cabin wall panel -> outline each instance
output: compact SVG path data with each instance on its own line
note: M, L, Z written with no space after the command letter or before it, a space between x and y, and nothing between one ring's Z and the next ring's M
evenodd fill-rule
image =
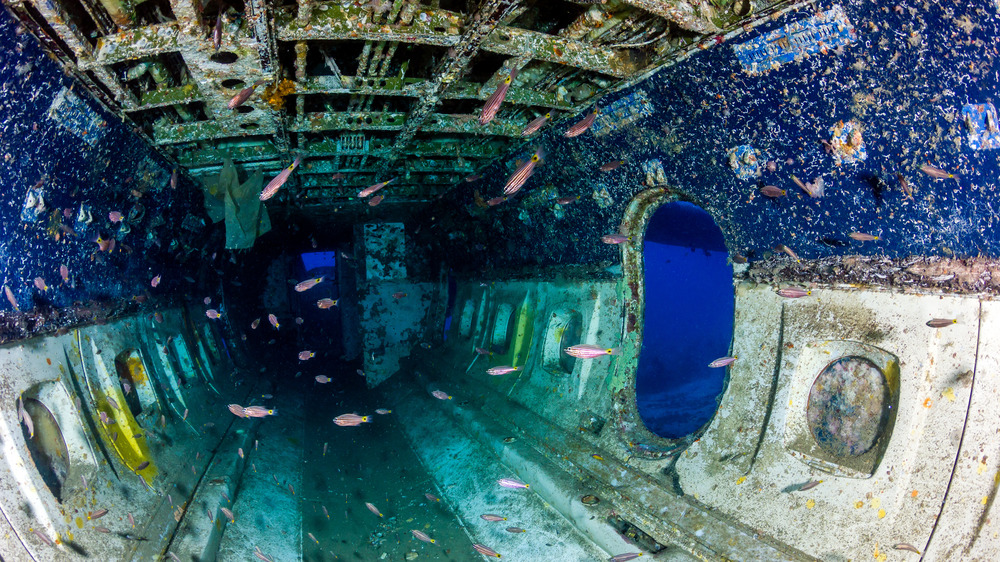
M980 302L976 298L852 291L848 289L813 288L811 296L772 303L784 309L780 334L766 329L753 334L737 332L734 348L747 351L731 366L731 381L719 412L704 436L680 455L675 467L682 490L708 505L818 558L843 557L855 559L871 556L877 544L911 543L922 550L939 516L965 429L971 387L959 383L976 368ZM856 457L842 457L837 463L824 465L801 453L801 432L810 440L805 423L810 400L809 391L822 368L845 353L869 357L868 349L881 349L898 358L898 399L890 404L896 418L885 431L886 447L871 478L854 475ZM761 285L754 290L737 290L737 310L760 324L774 323L774 313L759 306L762 294L775 289ZM773 402L768 394L740 392L752 381L767 387L777 372ZM864 424L858 410L844 407L841 423ZM932 318L956 318L957 324L936 330L924 324ZM742 448L729 446L719 435L742 435ZM973 433L994 433L996 424L985 421ZM762 367L762 359L772 356L778 369ZM967 516L964 526L956 522L953 532L970 532ZM809 481L823 481L809 491L796 490ZM801 528L823 528L824 533L800 533ZM852 398L846 392L836 398L849 403ZM828 359L806 359L829 352ZM766 423L758 450L761 423ZM977 493L989 493L990 487L980 487ZM892 387L891 367L885 373Z

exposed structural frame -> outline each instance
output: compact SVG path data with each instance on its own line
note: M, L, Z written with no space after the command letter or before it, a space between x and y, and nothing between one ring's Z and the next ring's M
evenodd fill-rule
M724 14L706 0L611 0L605 3L559 0L532 3L515 0L450 1L376 0L368 3L300 0L294 5L281 5L263 0L247 0L243 6L196 0L148 0L141 4L124 4L116 0L4 0L5 5L106 107L133 120L137 130L172 161L176 161L196 178L211 178L228 155L244 168L278 170L298 154L307 157L291 192L298 203L349 198L359 187L397 176L389 195L423 200L454 184L520 142L525 124L541 113L574 114L626 80L665 62L687 46L745 16L746 0L739 0ZM498 116L486 126L478 124L479 108L507 75L518 72ZM235 93L259 80L265 82L238 112L226 106Z

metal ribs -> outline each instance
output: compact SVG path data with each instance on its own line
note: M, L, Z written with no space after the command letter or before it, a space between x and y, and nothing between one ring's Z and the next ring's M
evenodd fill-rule
M2 0L5 4L103 104L127 118L162 152L200 179L216 174L224 157L232 157L244 171L277 171L299 153L306 158L288 192L275 200L310 210L327 196L342 202L343 189L391 177L402 178L385 192L390 203L396 191L408 201L428 199L519 143L525 123L552 109L565 116L583 109L603 92L660 63L704 33L717 33L719 20L735 23L735 15L720 17L706 0L611 0L602 4L561 0L482 0L467 13L438 8L441 3L418 0L375 0L368 2L246 0L243 14L223 3L194 0L154 0L133 4L109 0ZM519 72L496 119L484 127L477 123L479 108L505 76L516 68ZM268 81L238 112L227 109L227 101L241 89L260 79ZM217 20L221 22L221 47L212 44Z

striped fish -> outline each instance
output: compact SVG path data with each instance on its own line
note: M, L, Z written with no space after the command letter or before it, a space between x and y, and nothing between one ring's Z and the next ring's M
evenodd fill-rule
M253 94L256 88L268 81L266 80L258 80L250 86L243 89L231 98L227 104L228 109L236 109L246 102ZM176 189L176 169L171 179L171 187Z
M94 511L87 513L87 520L94 520L98 519L102 517L108 513L108 509L101 509Z
M368 196L372 194L381 189L396 179L395 177L391 179L383 182L377 183L363 190L358 193L358 197L363 198Z
M215 50L217 51L221 48L222 34L222 12L220 8L213 33L213 42Z
M481 544L476 543L471 546L482 555L499 558L502 556L495 551Z
M301 161L302 157L298 156L289 167L285 168L282 172L272 179L262 191L259 197L261 201L267 200L274 196L280 188L288 179L294 169L298 166Z
M488 124L495 116L513 80L516 77L517 71L513 70L496 89L493 94L489 97L484 105L483 109L479 118L479 122L482 126Z
M613 556L609 560L609 562L626 562L642 556L642 552L636 553L624 553Z
M537 164L543 157L543 152L541 148L537 148L529 160L523 163L517 169L508 179L504 189L504 195L509 196L519 191L528 178L533 174L534 169Z
M529 136L538 131L551 117L551 113L546 113L538 117L531 121L522 132L522 136Z
M419 530L413 529L411 532L415 538L421 541L434 544L436 540L431 538L425 533Z
M9 301L15 311L19 311L19 304L10 288L6 285L4 285L4 291L8 301Z
M596 109L576 124L571 127L564 133L564 137L570 138L578 136L590 128L596 118L598 111Z
M44 543L48 546L54 546L54 542L43 533L36 529L32 529L32 532Z

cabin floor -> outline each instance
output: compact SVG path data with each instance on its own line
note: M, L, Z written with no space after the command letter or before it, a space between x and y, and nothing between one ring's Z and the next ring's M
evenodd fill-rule
M298 560L310 561L347 560L365 561L388 560L467 560L475 556L470 540L447 502L432 502L424 494L442 495L407 441L394 414L376 415L374 409L387 406L377 391L364 391L364 379L345 365L325 372L333 381L321 385L311 376L295 377L295 368L273 376L286 382L271 392L278 415L264 419L256 433L257 444L245 452L248 460L235 502L236 522L226 528L217 560L246 560L253 556L255 546L275 562ZM355 427L340 427L331 422L338 414L355 412L372 416L371 422ZM410 529L422 530L437 541L432 545L415 539ZM375 505L381 517L366 508L366 502Z

